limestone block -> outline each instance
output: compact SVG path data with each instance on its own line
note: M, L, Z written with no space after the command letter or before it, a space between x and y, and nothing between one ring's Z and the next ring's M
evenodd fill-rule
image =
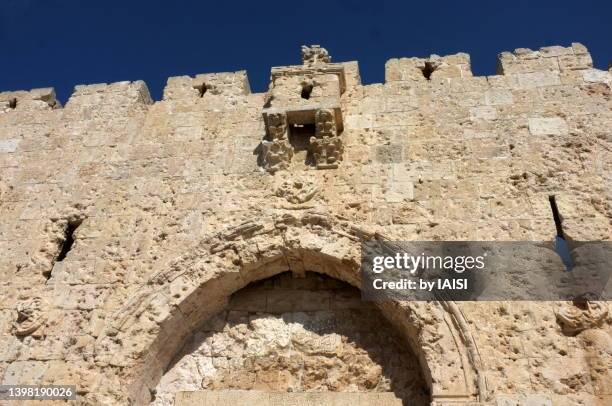
M511 92L507 90L498 89L492 90L485 91L485 103L488 105L498 105L513 104L513 97Z
M81 395L94 390L98 378L96 373L90 370L87 363L83 362L70 363L61 361L51 361L49 367L45 372L41 382L44 385L75 385L77 390L77 394Z
M385 82L388 83L395 81L406 81L425 82L427 80L472 77L469 54L459 53L454 55L444 56L432 55L428 58L401 58L388 60L385 65Z
M588 363L590 368L592 384L596 395L612 395L612 371L609 367L612 361L612 357L608 355L606 356L589 358Z
M496 405L499 406L552 406L553 404L550 396L545 394L529 394L527 395L498 395L496 398Z
M373 155L375 156L377 162L385 164L390 163L397 163L402 161L402 145L396 145L383 145L375 147Z
M358 115L349 115L344 118L346 128L354 130L358 129L369 128L373 126L373 120L374 114L368 114L364 115L360 114Z
M470 109L470 116L471 120L496 120L498 116L496 108L492 106L481 106L475 107Z
M102 305L106 297L110 294L109 287L105 285L72 285L74 286L59 284L59 283L55 285L55 289L63 292L62 294L56 296L56 305L61 308L68 310L72 309L77 310L92 310Z
M215 95L247 95L251 93L251 91L246 71L238 71L236 72L231 72L204 74L200 74L196 75L192 82L193 87L200 90L205 89L206 90L201 97L209 93Z
M178 77L172 77L168 79L167 84L164 89L163 100L175 100L187 98L195 100L198 96L198 91L193 85L193 80L188 76L182 76Z
M560 77L558 72L550 71L543 71L541 72L521 73L517 74L518 82L517 88L527 89L541 87L549 86L560 85L561 83Z
M261 295L259 291L254 290L252 291L243 292L242 294L232 298L229 304L229 309L233 310L252 311L266 311L266 307L267 299L266 295Z
M37 111L43 113L41 111L61 108L61 104L56 98L55 90L52 88L40 88L29 91L0 92L0 113L6 113L14 110L17 111Z
M291 335L292 344L295 348L304 353L310 355L317 355L334 356L341 351L342 343L342 337L337 334L327 334L322 337L315 333L309 332L300 327L292 328Z
M17 385L21 384L30 385L34 385L41 384L42 377L43 377L49 366L47 363L39 361L16 361L8 366L8 367L4 374L2 381L2 385Z
M567 134L568 130L567 124L563 118L557 117L543 118L545 117L535 117L529 119L529 130L532 135L562 135Z
M17 360L21 352L22 344L18 337L11 333L7 326L2 330L3 332L0 336L0 361L5 362L13 362ZM11 318L11 324L12 322L12 316Z
M12 153L16 151L18 146L21 141L20 139L14 138L10 139L0 140L0 154L3 153Z
M587 360L574 358L562 357L564 368L558 368L560 357L551 357L549 358L534 358L530 360L530 368L533 388L537 392L542 392L549 388L553 393L564 395L582 393L594 394L594 390L593 383L590 378L590 374Z
M369 308L370 304L361 300L361 296L356 292L352 290L336 290L333 295L330 308L333 309L360 309Z
M571 47L553 46L543 47L539 49L540 54L545 57L556 57L566 55L574 55L574 43ZM586 47L585 50L586 52Z
M596 69L588 69L590 70L585 70L583 74L583 78L585 82L595 82L593 83L601 82L610 84L612 81L612 76L609 72L605 71L601 71Z
M518 55L507 52L503 52L498 57L498 69L497 73L506 75L511 74L531 72L542 71L559 70L559 63L557 58L553 58L539 57L538 54L533 53L521 55Z
M590 54L585 54L581 55L567 55L559 57L559 66L561 70L573 70L588 69L593 67L593 62Z

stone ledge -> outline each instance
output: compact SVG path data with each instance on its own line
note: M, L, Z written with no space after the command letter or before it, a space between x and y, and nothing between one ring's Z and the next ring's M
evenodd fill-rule
M351 393L329 392L299 392L287 393L252 391L227 390L229 391L210 391L178 392L175 399L174 406L223 406L228 405L243 406L267 406L286 405L305 406L309 405L360 406L380 405L389 406L402 406L402 401L391 392Z

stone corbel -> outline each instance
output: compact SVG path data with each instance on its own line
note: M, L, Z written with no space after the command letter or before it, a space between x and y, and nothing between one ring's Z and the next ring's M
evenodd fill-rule
M330 137L326 136L322 138L311 137L310 142L310 147L315 160L316 169L334 169L338 167L338 163L342 160L342 156L343 148L341 139L338 137Z
M329 137L333 137L337 136L337 130L335 114L333 110L329 109L318 109L315 114L315 118L316 134L317 138Z
M288 167L293 155L293 149L288 140L288 125L286 112L270 112L266 118L266 127L269 140L263 141L262 143L264 167L268 172L273 173L277 171Z
M310 137L310 145L311 151L315 160L316 169L330 169L337 168L339 163L342 159L343 147L342 142L338 135L335 112L329 109L318 109L315 114L316 137Z

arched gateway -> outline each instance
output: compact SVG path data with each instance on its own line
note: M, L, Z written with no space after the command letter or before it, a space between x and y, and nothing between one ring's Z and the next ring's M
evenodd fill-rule
M131 298L110 320L96 345L97 361L113 364L119 359L123 366L121 379L130 399L139 405L148 402L161 377L193 331L225 308L231 295L251 283L288 271L296 272L313 271L338 279L356 287L360 288L360 244L361 240L381 237L341 219L324 214L309 211L300 213L284 212L234 226L202 240L196 248L172 261L166 269L153 275L147 282L128 294ZM486 397L486 388L477 350L460 311L453 302L386 302L378 304L380 311L395 328L418 359L433 402L449 400L472 402Z

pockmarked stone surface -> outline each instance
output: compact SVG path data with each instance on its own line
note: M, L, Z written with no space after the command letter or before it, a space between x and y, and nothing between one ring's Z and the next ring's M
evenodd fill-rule
M144 81L78 85L63 107L51 88L0 92L0 379L2 384L76 385L79 405L143 405L161 401L174 392L172 374L185 374L182 382L194 390L237 387L266 392L272 388L347 394L395 393L394 379L384 371L399 369L400 382L424 380L428 401L436 405L606 405L612 403L611 303L586 298L572 302L522 302L384 301L358 324L388 323L397 349L413 354L405 370L373 351L385 340L371 346L350 329L309 330L305 327L323 299L295 302L293 296L260 303L260 294L245 302L246 309L232 309L236 293L252 283L290 271L298 281L311 270L360 288L361 242L378 239L401 241L552 241L557 233L549 200L555 197L565 237L576 242L612 239L612 72L595 69L589 51L581 44L524 49L499 54L497 75L473 76L468 54L393 58L385 64L385 83L361 84L358 63L337 61L324 47L305 46L295 64L272 68L269 91L252 94L246 71L169 77L162 100L152 101ZM201 329L218 319L221 332ZM290 368L313 372L301 376ZM412 376L418 359L419 375Z
M267 392L352 392L356 393L373 392L379 393L392 392L393 396L385 395L391 399L416 405L428 405L428 388L421 374L419 362L410 349L371 303L363 302L357 289L337 280L308 272L304 278L294 278L287 273L250 285L232 296L227 310L197 329L161 379L155 391L154 405L174 405L175 394L182 391L216 390L251 390Z

